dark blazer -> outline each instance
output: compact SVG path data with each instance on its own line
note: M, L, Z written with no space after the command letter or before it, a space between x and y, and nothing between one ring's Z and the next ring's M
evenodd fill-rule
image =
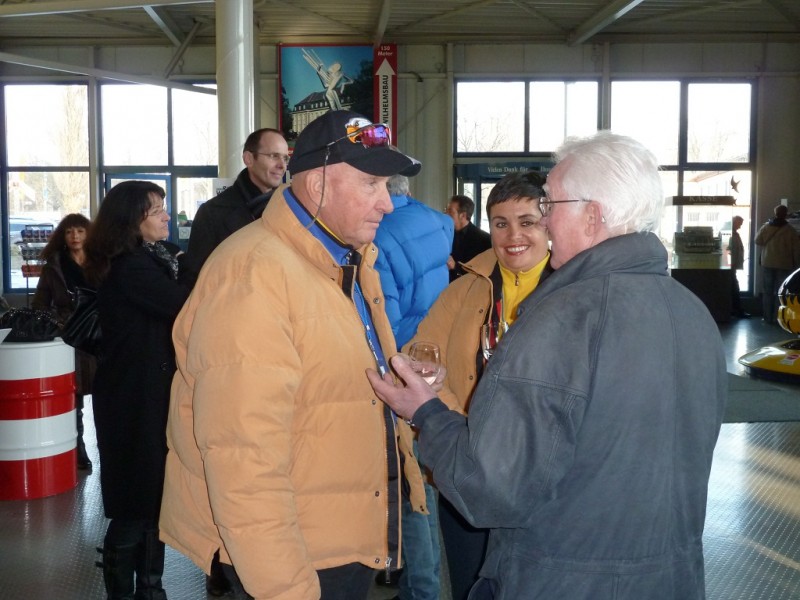
M456 263L455 268L450 271L450 280L451 282L465 273L461 264L469 261L482 252L492 247L490 234L482 230L470 222L464 228L454 233L452 249L451 254Z
M176 368L171 333L173 322L189 294L189 289L174 280L167 264L141 247L113 260L108 277L98 289L98 307L103 335L93 394L93 405L101 467L101 484L105 513L108 518L135 519L156 519L159 513L167 448L165 435L172 376Z
M247 169L242 169L234 183L219 194L201 205L196 214L192 224L185 263L185 272L180 275L192 288L201 268L211 253L219 244L233 233L260 217L271 195L271 191L265 194L250 180Z

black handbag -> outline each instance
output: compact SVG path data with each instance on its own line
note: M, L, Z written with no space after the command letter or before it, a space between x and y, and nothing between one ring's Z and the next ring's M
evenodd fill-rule
M95 291L91 289L78 287L76 291L76 308L65 324L61 335L63 342L77 349L92 355L97 356L99 349L101 337L101 332Z
M31 342L44 342L51 341L61 335L61 323L47 311L28 308L14 308L0 315L0 328L10 328L11 330L4 342L20 343Z

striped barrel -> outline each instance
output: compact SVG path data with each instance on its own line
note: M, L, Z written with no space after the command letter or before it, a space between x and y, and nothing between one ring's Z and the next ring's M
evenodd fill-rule
M57 339L51 342L29 343L0 343L0 500L15 500L39 498L54 495L74 488L77 483L76 460L75 365L73 348Z

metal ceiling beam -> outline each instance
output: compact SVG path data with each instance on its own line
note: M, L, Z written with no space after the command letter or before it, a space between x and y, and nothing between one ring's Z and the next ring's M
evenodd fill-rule
M72 65L2 52L0 52L0 62L45 69L66 73L89 76L101 79L106 79L131 83L159 86L212 95L216 95L215 89L152 78L87 67Z
M499 0L479 0L458 8L420 19L393 30L393 32L406 30L417 25L423 25L434 21L448 18L478 8L496 3Z
M568 37L568 42L570 46L580 45L637 6L645 0L612 0L608 5L570 33Z
M284 0L268 0L268 2L291 10L297 12L307 13L308 14L344 29L365 36L370 35L364 31L346 23L321 14L309 9L299 6L295 2ZM325 32L327 33L322 35L335 35L335 32ZM268 27L268 20L265 26Z
M142 1L134 2L127 0L52 0L32 3L28 2L21 3L0 5L0 17L25 17L73 13L79 12L124 9L139 9L146 5ZM210 4L215 0L154 0L146 3L150 6L162 6L188 4Z
M775 10L797 30L800 30L800 22L786 7L783 3L778 0L766 0L766 3L770 5Z
M170 77L175 67L182 58L194 38L201 27L202 23L196 20L193 27L180 46L177 50L165 69L163 76L166 79Z
M181 46L185 38L183 33L164 9L156 6L147 5L142 7L148 15L172 42L174 46Z
M391 0L383 0L380 13L373 38L373 46L377 47L381 44L386 28L391 11Z
M519 0L510 0L510 2L525 12L526 12L538 20L548 24L557 30L561 31L564 29L561 27L538 10Z
M728 1L712 3L707 3L700 7L676 10L663 13L659 15L640 19L634 19L632 22L636 24L644 24L659 23L674 19L683 19L703 14L720 12L729 9L733 9L745 7L752 5L757 5L761 4L761 0L740 0L733 2Z

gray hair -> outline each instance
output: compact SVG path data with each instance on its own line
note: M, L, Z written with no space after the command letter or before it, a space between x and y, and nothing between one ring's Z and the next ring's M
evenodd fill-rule
M569 161L561 181L564 191L569 199L583 199L597 201L603 208L603 215L609 229L616 235L634 232L652 231L658 228L664 206L664 196L658 161L652 152L632 138L607 131L599 131L595 135L584 138L567 138L555 154L556 162Z
M390 195L395 196L407 195L409 192L408 177L398 174L396 174L387 180L387 188Z

